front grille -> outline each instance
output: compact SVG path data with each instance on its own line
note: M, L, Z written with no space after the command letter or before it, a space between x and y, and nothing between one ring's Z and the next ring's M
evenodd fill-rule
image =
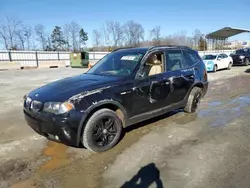
M42 108L42 103L39 101L33 100L31 104L31 109L35 111L40 111Z

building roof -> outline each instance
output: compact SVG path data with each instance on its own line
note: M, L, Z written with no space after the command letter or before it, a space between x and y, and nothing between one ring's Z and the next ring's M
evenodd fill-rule
M229 27L225 27L223 28L208 34L206 36L207 39L213 39L224 40L235 35L246 32L250 32L250 30L248 29L233 28Z

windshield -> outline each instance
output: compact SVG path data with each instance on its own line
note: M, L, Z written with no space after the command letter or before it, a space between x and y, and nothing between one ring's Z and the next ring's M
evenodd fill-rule
M242 49L238 50L237 51L236 49L235 54L244 54L246 52Z
M244 54L250 51L248 50L250 49L241 49L234 51L233 55L234 54Z
M215 55L206 55L201 58L204 60L212 60L216 59L217 56Z
M88 71L87 74L109 75L120 76L128 76L132 74L134 70L137 65L141 60L144 55L144 53L140 52L132 52L116 51L118 52L114 52L107 55Z

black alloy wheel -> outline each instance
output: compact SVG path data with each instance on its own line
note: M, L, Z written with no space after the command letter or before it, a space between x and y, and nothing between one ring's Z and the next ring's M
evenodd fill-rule
M94 152L102 152L110 149L116 145L120 138L122 131L123 127L122 125L122 121L115 112L109 109L104 108L97 111L90 117L86 123L83 133L82 142L85 147L90 150Z
M101 147L103 147L109 145L114 139L117 133L117 128L115 124L115 120L111 117L105 117L101 119L100 119L98 123L94 126L93 130L92 139L96 146Z

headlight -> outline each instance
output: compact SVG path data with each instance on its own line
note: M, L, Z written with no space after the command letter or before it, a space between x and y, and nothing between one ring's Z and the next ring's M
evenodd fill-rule
M45 103L44 104L43 111L56 114L62 114L68 112L73 109L74 109L74 105L72 103L68 102L61 103L59 102L47 102Z
M245 57L246 56L241 56L243 55L239 56L240 59L244 59Z

